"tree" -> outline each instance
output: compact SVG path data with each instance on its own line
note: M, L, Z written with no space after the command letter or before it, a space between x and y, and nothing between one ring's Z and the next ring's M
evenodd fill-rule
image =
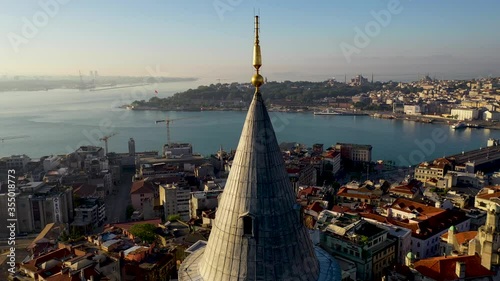
M126 209L126 216L127 220L130 219L133 214L133 213L135 210L132 205L128 205Z
M129 231L133 236L138 238L145 242L150 243L154 242L156 235L155 236L155 231L157 227L152 224L147 223L143 224L136 224L131 227Z
M175 221L180 220L180 216L179 214L175 214L173 215L169 215L167 218L167 220L171 222Z

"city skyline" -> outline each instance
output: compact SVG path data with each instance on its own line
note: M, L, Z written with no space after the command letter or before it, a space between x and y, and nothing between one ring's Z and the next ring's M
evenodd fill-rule
M224 0L192 2L173 1L158 3L113 2L99 3L95 1L53 1L6 3L0 22L0 45L1 75L77 75L78 70L98 70L100 75L148 76L147 68L161 67L163 75L182 77L219 78L231 81L246 81L248 69L241 66L248 64L244 46L253 39L241 30L249 29L245 22L256 13L265 16L263 38L270 45L262 55L269 63L262 74L272 80L320 80L344 73L375 73L379 80L416 80L418 74L431 73L438 78L451 79L470 78L499 75L500 56L494 51L500 47L500 40L492 35L499 21L494 15L496 1L483 1L479 3L442 1L437 3L428 1L385 1L369 2L325 1L312 5L296 1L279 1L270 3L262 1L230 1Z

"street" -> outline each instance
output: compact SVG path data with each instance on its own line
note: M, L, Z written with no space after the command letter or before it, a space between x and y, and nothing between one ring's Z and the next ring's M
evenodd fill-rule
M131 171L122 171L120 182L117 186L115 186L112 193L105 198L106 208L106 215L107 219L106 223L111 223L122 222L126 220L126 209L130 202L130 191L132 183L131 180L134 173Z

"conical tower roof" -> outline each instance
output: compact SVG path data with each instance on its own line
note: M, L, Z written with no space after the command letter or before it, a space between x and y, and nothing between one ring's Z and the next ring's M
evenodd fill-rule
M317 280L318 265L312 243L295 207L295 195L289 179L269 116L260 93L256 92L251 103L230 173L216 213L216 217L212 230L200 267L200 274L207 280Z
M294 191L291 184L269 115L260 91L260 87L264 81L259 71L261 65L260 50L258 35L258 17L256 17L256 37L254 51L254 66L257 72L252 78L252 83L256 88L243 128L231 169L216 214L208 242L204 248L195 250L184 262L179 271L180 280L230 281L237 280L286 280L315 281L320 279L320 267L312 242L306 229L301 221ZM329 277L332 271L326 268L320 280L334 280ZM326 262L332 264L331 259Z

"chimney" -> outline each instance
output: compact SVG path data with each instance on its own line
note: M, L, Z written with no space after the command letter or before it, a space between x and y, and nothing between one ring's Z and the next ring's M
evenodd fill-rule
M457 276L459 281L465 280L465 274L466 266L465 262L461 262L457 261L456 263L456 267L455 272Z

